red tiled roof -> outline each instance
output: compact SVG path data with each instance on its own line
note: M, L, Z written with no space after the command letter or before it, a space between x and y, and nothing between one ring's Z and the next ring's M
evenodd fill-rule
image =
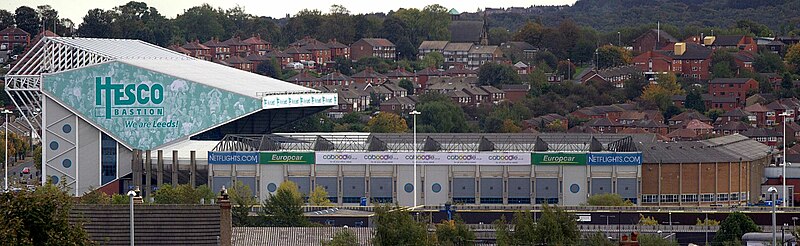
M386 39L382 38L365 38L361 39L363 40L369 44L370 46L377 47L394 47L395 45L390 41Z
M194 40L196 41L189 42L185 44L182 46L184 49L191 50L209 50L211 49L207 46L200 43L198 42L200 41Z
M261 36L253 36L249 38L242 41L242 43L245 43L251 45L264 45L268 43L259 37Z
M0 35L25 35L30 36L30 34L24 30L16 27L17 26L11 26L1 30L0 31Z
M251 64L252 62L248 60L238 56L233 55L235 56L232 56L226 60L225 61L230 64Z
M685 128L687 129L694 130L700 130L713 129L713 126L712 126L697 119L693 119L687 123Z

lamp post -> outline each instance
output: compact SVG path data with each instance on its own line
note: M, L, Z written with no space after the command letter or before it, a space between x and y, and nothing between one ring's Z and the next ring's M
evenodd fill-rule
M1 113L5 115L5 120L4 124L5 132L5 141L4 143L5 147L4 169L4 190L8 192L8 153L7 153L9 149L8 146L8 115L12 113L11 111L4 108L2 108L0 112Z
M617 216L611 215L600 215L601 218L604 217L606 218L606 231L609 231L610 224L609 223L609 218L614 218Z
M618 32L618 46L621 46L621 32L618 31L617 34Z
M783 156L782 179L782 184L783 206L787 208L787 198L786 173L786 159L787 155L786 146L786 131L787 117L791 116L791 114L786 113L788 112L784 112L778 115L782 116L783 122Z
M572 76L571 69L571 62L569 58L567 59L568 65L567 63L568 71L568 80L571 80L571 74Z
M772 198L772 233L773 241L772 245L777 245L776 224L776 206L775 201L777 190L775 187L769 187L768 189L768 193L770 193Z
M417 153L418 149L417 142L417 126L416 122L417 115L421 114L421 112L415 110L409 113L413 116L413 156L414 154L413 161L413 180L414 184L413 187L414 195L413 202L415 208L417 205L418 194L417 179L417 157L418 159Z
M131 190L127 192L127 194L130 198L129 202L130 228L130 246L134 246L134 197L137 196L137 192L138 188L135 190Z

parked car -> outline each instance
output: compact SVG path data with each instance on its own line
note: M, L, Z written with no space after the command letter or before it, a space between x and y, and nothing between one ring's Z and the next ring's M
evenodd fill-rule
M22 173L25 174L30 174L30 167L25 167L24 169L23 167Z

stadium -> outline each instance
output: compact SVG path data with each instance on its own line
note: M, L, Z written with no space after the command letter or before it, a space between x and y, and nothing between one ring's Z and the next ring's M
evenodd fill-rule
M197 59L137 40L46 37L35 44L6 77L6 88L24 119L44 146L42 183L47 181L66 186L77 197L94 188L110 193L121 193L140 185L146 195L162 186L179 184L208 185L215 191L240 181L262 200L285 181L293 181L307 197L316 186L325 189L331 201L339 205L394 203L401 205L482 204L523 205L542 204L581 205L594 194L615 193L637 205L737 205L757 202L760 198L763 171L772 156L771 148L740 135L735 135L695 142L663 143L653 134L520 133L516 134L419 134L415 142L413 134L359 133L274 133L275 129L338 105L337 93L326 93L211 62Z

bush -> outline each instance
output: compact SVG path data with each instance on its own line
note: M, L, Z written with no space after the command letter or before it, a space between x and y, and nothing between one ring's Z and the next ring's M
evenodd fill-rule
M200 204L201 199L205 199L205 203L209 203L215 196L211 189L204 185L194 188L187 184L182 184L174 188L170 185L161 186L153 195L154 203L159 204Z
M654 226L659 224L659 222L651 216L650 217L646 217L641 214L640 215L640 219L638 223L640 225Z
M111 204L116 204L114 205L121 204L129 204L129 200L130 198L128 196L120 194L113 194L111 197Z
M624 200L619 194L613 193L606 193L600 194L590 196L587 200L587 205L592 206L633 206L632 202L628 200Z
M52 184L46 184L33 192L25 191L4 193L0 193L0 244L5 245L94 245L88 234L83 228L81 223L69 223L69 212L73 204L72 197Z
M110 204L111 202L111 196L95 189L91 187L90 187L88 192L83 195L80 199L81 204Z

